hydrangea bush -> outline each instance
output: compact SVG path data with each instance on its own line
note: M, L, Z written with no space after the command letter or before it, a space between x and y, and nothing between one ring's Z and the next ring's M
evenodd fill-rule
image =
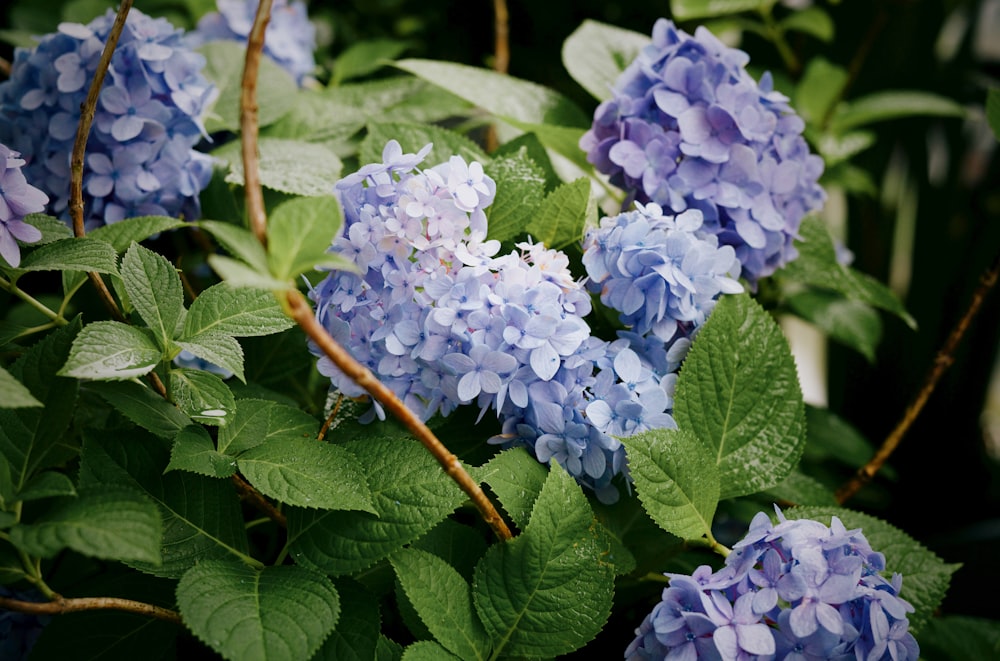
M766 8L741 22L774 39L789 74L751 78L748 53L726 45L702 25L690 34L661 18L647 35L587 20L563 44L565 68L592 97L593 116L552 88L453 62L403 58L388 75L350 59L400 51L405 45L362 41L340 56L346 68L377 75L354 83L317 67L316 34L332 28L298 2L274 1L260 52L247 45L259 6L254 1L222 0L165 18L130 10L119 35L113 10L86 23L50 17L50 31L17 48L0 82L0 347L0 650L33 659L201 656L231 659L851 659L909 661L942 648L964 659L993 644L990 621L949 619L945 593L956 567L868 510L883 481L851 510L857 470L877 472L873 449L837 412L805 403L791 347L776 317L796 314L865 357L874 357L871 318L913 320L890 288L839 260L833 234L815 212L861 178L844 145L862 144L856 128L891 116L960 113L948 99L906 91L853 102L816 91L817 79L849 75L836 67L800 72L784 33L828 16L823 9ZM218 39L242 44L240 63L270 56L299 83L234 78L234 48L206 45ZM674 18L724 15L727 10L674 2ZM71 225L71 190L82 196L84 232ZM85 145L75 146L78 127L93 117ZM970 633L959 641L940 633L954 626ZM100 72L95 105L85 101Z

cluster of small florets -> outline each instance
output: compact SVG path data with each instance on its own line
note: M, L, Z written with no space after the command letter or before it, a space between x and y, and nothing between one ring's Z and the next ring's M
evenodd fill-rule
M205 133L200 118L216 91L201 73L205 60L182 42L182 32L164 19L153 19L134 9L129 15L106 76L95 111L93 127L86 146L84 183L86 224L92 227L138 215L197 216L200 210L198 195L211 178L211 158L192 149ZM50 213L68 219L71 154L83 105L114 19L113 10L86 25L61 23L58 32L42 37L35 49L16 49L10 79L0 84L0 140L22 153L27 178L51 197Z
M314 53L316 45L315 28L308 18L306 6L303 2L290 2L286 0L275 0L265 32L264 53L292 75L300 85L311 76L316 68ZM208 42L223 40L247 42L259 4L259 0L215 0L218 11L206 13L199 21L195 30L189 33L188 38L194 48Z
M874 552L860 529L848 530L836 516L828 527L814 520L786 520L779 510L777 526L762 512L756 515L745 538L735 545L721 570L714 572L707 566L699 567L692 575L670 574L670 586L663 591L662 600L643 621L625 655L629 660L694 659L766 659L791 660L820 659L917 661L920 648L908 630L907 616L914 608L899 596L903 577L896 573L889 581L880 574L886 568L883 554Z
M40 230L24 221L25 216L43 211L48 198L42 191L29 184L21 170L25 162L17 152L11 150L6 146L0 143L0 255L10 266L17 267L20 263L20 250L17 240L27 243L39 241L42 237Z
M459 405L473 403L484 412L492 407L503 422L503 433L490 440L495 443L525 445L544 463L554 458L606 500L617 496L610 480L623 469L624 450L616 438L655 427L673 426L666 349L636 335L608 343L593 337L584 318L591 310L590 295L569 271L565 254L530 242L519 243L515 252L499 255L500 242L487 240L486 209L494 198L495 184L479 164L454 155L448 162L423 170L416 169L430 148L406 155L393 140L383 152L383 163L367 165L339 183L336 189L345 211L345 232L334 241L333 250L353 260L360 273L334 272L312 290L318 317L331 334L425 420L437 412L447 415ZM361 396L365 392L322 356L318 367L345 396ZM382 414L376 404L367 417Z
M744 52L725 46L702 26L691 37L663 18L655 24L652 42L622 74L614 87L614 97L596 108L593 125L580 142L591 163L629 194L628 201L654 202L675 213L695 208L703 214L702 234L716 234L721 244L734 246L744 276L752 285L797 255L793 242L804 215L821 207L826 195L816 182L824 167L821 158L811 154L801 134L805 125L789 106L786 97L772 89L771 77L766 73L758 85L744 68L750 59Z

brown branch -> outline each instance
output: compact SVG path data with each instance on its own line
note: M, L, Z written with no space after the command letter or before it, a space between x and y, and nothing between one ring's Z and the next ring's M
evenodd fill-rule
M83 188L82 184L86 146L96 109L96 105L113 55L134 0L122 0L115 20L110 31L85 101L81 107L81 115L75 139L70 162L71 171L69 208L75 236L80 237L85 236L84 217ZM126 320L100 275L95 272L88 272L88 276L111 315L118 321Z
M317 435L317 440L322 441L331 426L340 410L344 398L343 394L339 394L336 402Z
M954 362L955 351L982 305L986 297L995 285L1000 275L1000 254L998 254L991 265L983 274L965 313L952 330L942 347L938 352L921 388L914 399L905 411L901 419L869 462L859 470L853 478L836 492L837 503L842 504L852 497L863 487L870 482L895 450L922 410L944 373Z
M493 68L497 73L507 74L509 70L510 55L509 38L509 13L505 0L494 0L494 29L495 35Z
M12 72L12 66L11 62L3 58L0 58L0 73L9 78Z
M53 615L92 610L118 610L147 616L182 625L181 617L177 612L147 603L120 598L107 597L66 598L58 596L51 602L37 602L23 601L0 596L0 608L25 613L43 615Z
M299 290L291 290L286 293L285 302L292 318L297 322L307 335L342 372L365 390L403 423L418 440L428 449L444 470L470 498L486 522L501 540L511 539L512 535L505 522L477 483L471 477L454 454L450 452L416 414L411 411L389 388L382 383L366 368L357 361L327 333L325 328L315 319L311 306Z
M235 485L241 499L246 500L253 506L274 522L283 528L287 528L287 520L284 514L280 511L271 503L258 491L238 474L234 474L231 479Z
M244 188L247 212L251 230L262 245L266 246L266 216L259 170L258 135L259 123L256 90L259 67L264 45L266 27L269 21L272 4L272 0L261 0L248 39L241 89L240 115L242 156L244 175Z

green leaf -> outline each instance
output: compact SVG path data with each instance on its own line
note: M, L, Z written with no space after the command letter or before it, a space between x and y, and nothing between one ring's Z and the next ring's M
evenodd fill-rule
M206 332L217 333L241 337L271 335L296 325L284 313L271 292L265 289L233 288L223 282L203 290L192 304L184 321L183 339L189 339Z
M837 293L820 290L810 290L791 295L786 300L789 307L799 316L815 325L832 338L861 353L869 362L874 363L876 349L882 335L882 324L878 313L871 307L863 302L846 298Z
M511 541L491 547L476 567L473 594L474 604L494 647L494 656L547 658L569 653L589 642L601 629L609 616L612 604L614 568L600 559L602 550L591 531L594 516L580 487L563 469L554 464L532 511L530 521L522 533Z
M523 122L507 119L508 123L524 132L535 134L539 140L546 147L566 158L585 172L590 172L593 166L587 161L585 152L579 147L580 141L585 132L582 128Z
M996 620L962 615L947 615L949 616L931 618L920 633L918 640L920 647L920 658L929 661L959 661L965 659L992 659L1000 657L1000 626Z
M175 335L180 317L184 310L183 303L184 297L182 284L175 268L162 256L136 243L132 243L122 260L121 274L125 289L134 308L154 333L163 347L167 347Z
M88 234L89 238L100 239L109 243L115 248L116 252L124 252L134 242L139 242L163 232L169 231L189 224L177 218L161 216L143 216L127 218L109 225L104 225L95 229Z
M276 292L290 290L294 288L290 281L281 281L269 275L266 268L262 271L236 260L217 254L208 256L208 262L218 275L229 285L236 288L268 289Z
M670 0L670 11L675 20L680 21L730 15L741 12L761 9L773 4L773 0Z
M834 507L801 507L785 510L784 515L790 519L813 519L828 525L832 516L838 516L848 529L861 528L873 549L885 555L886 563L885 576L890 577L895 573L902 573L903 579L900 595L914 606L915 612L908 616L911 632L915 634L923 628L940 604L947 589L951 575L961 566L957 564L947 564L904 532L880 519L864 514Z
M332 195L334 185L341 175L343 165L337 154L321 144L274 137L262 137L259 141L259 173L261 184L266 188L293 195L323 197ZM240 156L240 143L236 142L227 144L211 154L216 157L229 162L229 171L225 178L226 183L244 185L244 166Z
M339 594L327 578L300 567L290 565L266 567L259 571L235 562L205 561L186 572L177 586L177 600L183 621L196 636L225 658L234 661L297 659L310 659L337 624L341 609Z
M176 470L182 470L214 478L223 478L232 476L236 471L236 460L217 451L214 442L206 429L199 425L190 425L177 434L173 442L169 462L164 472Z
M903 306L899 299L886 286L867 275L838 263L833 241L825 225L816 217L806 216L799 230L800 241L795 243L800 256L780 270L777 275L796 282L842 293L848 297L887 311L899 317L912 328L916 328L916 322Z
M230 223L218 221L205 220L198 222L198 227L208 232L232 255L244 261L251 267L263 273L267 274L267 257L265 249L253 234L247 228Z
M723 295L700 331L683 365L677 384L673 414L680 429L695 433L711 452L712 462L718 466L721 488L720 499L753 493L775 486L788 475L798 462L805 444L804 406L796 369L788 344L774 320L749 295Z
M964 107L952 100L935 94L919 91L895 90L874 93L842 105L832 119L832 126L834 130L842 132L858 126L903 117L922 116L964 117L966 113Z
M495 159L485 167L486 173L495 180L497 187L496 195L493 204L486 210L488 221L488 239L504 241L510 240L522 234L545 196L545 173L527 154L527 149L523 148L515 155Z
M336 268L341 268L345 260L327 252L341 227L342 213L338 201L332 196L312 198L297 198L284 202L273 210L267 226L268 245L268 260L271 273L279 280L291 279L320 265Z
M172 438L181 430L193 422L173 404L167 401L144 385L133 382L97 382L88 385L88 389L96 392L134 423L162 438Z
M69 271L86 271L110 274L118 274L117 254L114 248L107 242L91 237L62 239L42 246L25 255L18 268L23 271L48 271L52 270Z
M992 88L988 91L985 109L988 122L996 138L1000 141L1000 88Z
M435 641L421 640L408 645L402 652L401 661L456 661L459 657L454 656L441 645Z
M580 241L589 216L596 215L596 206L592 203L590 180L584 176L558 188L547 196L535 212L526 230L534 239L541 241L550 249L560 249Z
M398 551L390 559L403 590L422 621L440 644L461 659L486 659L489 655L490 641L473 608L469 584L453 567L435 555L415 549Z
M823 9L813 6L793 12L777 24L780 30L804 32L825 42L829 42L833 40L835 29L834 23L828 12Z
M73 230L61 219L39 213L25 215L24 222L37 228L42 232L42 237L39 241L28 244L31 246L40 246L57 241L74 237Z
M549 470L546 466L540 463L523 448L513 448L501 452L482 467L474 469L473 473L478 481L487 483L499 499L504 509L518 526L523 528L527 523L536 499L546 481Z
M111 485L80 487L77 497L54 499L50 508L32 523L15 526L10 532L10 539L17 546L31 555L51 557L66 547L85 555L110 560L141 561L156 564L160 562L160 542L162 535L162 526L159 512L150 500L134 489Z
M808 442L803 457L822 463L830 461L838 462L853 468L859 468L870 460L875 451L871 443L846 421L829 410L807 405L806 415L808 434Z
M872 146L876 140L875 134L869 131L852 131L842 134L824 133L817 142L817 148L827 167L831 167L849 159Z
M652 430L623 439L626 448L630 473L633 477L638 495L646 511L654 521L666 531L686 539L694 539L706 536L711 537L711 525L720 495L719 473L714 458L694 433L683 428L678 430L662 429Z
M546 87L485 69L449 62L415 59L403 59L394 65L424 79L470 102L503 119L508 118L524 122L577 127L588 127L591 121L577 106L564 96Z
M318 420L304 411L272 401L257 399L242 399L236 401L236 410L228 425L219 430L218 447L220 452L233 456L267 442L278 443L308 439L316 440L320 425Z
M545 177L545 191L550 192L562 184L562 180L554 168L546 148L535 133L524 133L499 146L492 154L493 159L505 156L516 156L524 150L523 154L541 170Z
M219 91L219 96L206 117L205 126L209 132L228 131L238 132L240 128L240 108L241 86L246 54L245 45L234 41L219 40L204 44L199 50L206 58L207 63L202 72L207 79L215 84ZM297 98L298 86L295 80L283 69L268 57L262 57L260 63L256 89L259 126L266 126L278 120L294 106Z
M375 657L376 649L380 635L380 616L378 599L372 592L357 582L349 579L339 579L334 583L341 599L342 611L336 627L314 657L312 661L372 661Z
M597 100L609 99L615 83L622 72L651 41L650 36L587 19L567 38L563 44L561 55L563 64L569 74Z
M487 544L480 531L468 525L464 525L450 518L446 518L430 531L411 544L410 548L418 549L435 555L455 569L467 582L471 582L475 566L487 549Z
M832 107L838 101L849 78L847 70L832 63L822 57L814 57L809 60L794 94L795 107L805 122L811 125L817 125L824 120Z
M206 332L184 340L176 340L176 344L183 349L215 365L231 372L241 381L245 382L243 359L243 351L238 341L230 335L211 332Z
M347 574L368 567L421 536L440 522L465 499L465 495L418 442L400 439L367 439L344 446L357 455L368 482L377 516L365 512L343 511L321 511L298 508L288 508L289 544L293 557L298 561L332 575Z
M37 407L43 406L42 402L33 396L30 391L6 370L0 367L0 408L14 408Z
M44 406L13 409L0 407L0 452L8 461L12 485L16 491L22 489L36 471L58 465L75 454L75 448L67 447L67 431L75 410L79 385L76 380L57 376L57 371L69 354L71 344L80 327L79 319L50 334L35 344L10 366L10 375L24 386Z
M780 484L764 492L774 500L794 503L798 505L836 506L837 502L833 492L818 481L794 469Z
M26 501L63 496L76 496L77 492L72 481L65 474L54 471L43 471L33 476L20 492L16 494L16 499Z
M204 424L223 427L228 424L235 410L235 399L232 392L219 376L202 370L182 368L174 368L169 371L169 389L171 397L181 411L193 419Z
M409 46L406 42L393 39L371 39L354 43L343 51L334 62L330 84L337 85L346 80L365 76L378 70L388 64L387 60L393 60L403 53Z
M265 442L239 455L238 462L240 471L254 487L264 494L286 504L309 508L336 510L355 510L376 513L364 474L355 456L342 447L311 439L283 439L277 442Z
M367 135L360 145L359 163L382 163L382 150L390 139L394 139L399 142L404 153L416 153L428 143L435 145L424 161L427 166L446 162L453 155L462 156L467 162L476 161L484 164L489 162L490 158L478 145L463 135L440 127L426 124L399 122L373 122L368 125Z
M375 657L376 661L401 661L403 653L403 648L397 643L388 638L384 635L380 635L376 648Z
M158 576L178 578L190 567L210 559L235 558L247 563L255 562L248 554L248 545L237 493L228 482L181 471L163 474L169 460L169 446L159 439L140 432L127 436L93 432L85 433L80 475L80 486L96 484L120 484L140 489L158 505L163 523L163 536L161 550L162 564L130 563L138 569Z

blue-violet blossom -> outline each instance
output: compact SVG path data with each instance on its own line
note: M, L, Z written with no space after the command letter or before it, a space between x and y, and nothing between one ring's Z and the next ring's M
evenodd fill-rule
M810 153L802 134L805 125L788 104L788 99L774 90L769 73L758 84L744 69L750 58L742 51L727 47L702 26L692 36L661 18L654 26L651 42L617 79L612 96L596 109L592 127L579 142L590 162L628 193L628 201L653 202L675 213L697 208L703 215L702 233L717 234L720 245L732 245L742 266L742 275L752 285L798 255L793 245L803 216L823 205L825 194L816 181L824 169L822 159Z
M897 573L890 580L883 577L885 557L873 550L860 529L848 530L835 515L829 526L809 519L787 520L778 508L776 526L764 511L755 516L745 537L735 545L723 568L713 573L709 566L700 566L692 575L672 574L660 601L636 631L637 636L624 653L627 660L642 661L681 658L723 660L752 659L794 661L820 660L917 661L920 649L908 628L907 614L915 609L899 595L903 578Z
M11 150L6 146L0 143L0 255L10 266L17 267L20 263L20 250L17 240L27 243L38 241L43 237L39 229L23 221L26 215L43 211L48 199L44 192L29 184L21 170L25 162L17 152Z
M296 1L275 0L265 34L264 53L292 75L301 86L310 77L316 68L314 53L316 45L315 26L309 21L305 3ZM206 42L223 40L247 42L259 4L259 0L215 0L218 11L206 13L199 21L196 28L187 36L194 48Z
M201 116L218 92L201 73L205 61L182 41L182 32L164 19L154 19L137 10L130 11L101 90L85 155L84 196L86 226L93 227L139 215L160 215L196 218L200 210L198 195L209 182L212 168L211 158L192 149L205 134ZM87 24L61 23L57 32L40 38L35 48L16 48L10 78L0 84L0 140L23 155L25 176L50 197L49 213L69 220L70 158L83 103L116 14L113 10Z

